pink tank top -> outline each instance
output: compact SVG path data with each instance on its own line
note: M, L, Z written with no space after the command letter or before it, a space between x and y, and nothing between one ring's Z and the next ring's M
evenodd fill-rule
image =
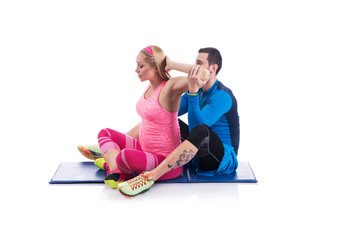
M149 85L137 103L136 107L137 113L141 116L142 120L139 133L139 138L142 150L146 152L160 154L166 157L181 143L181 139L177 112L169 112L162 108L159 102L159 95L163 86L167 83L164 80L157 88L153 94L145 100L145 94L151 86Z

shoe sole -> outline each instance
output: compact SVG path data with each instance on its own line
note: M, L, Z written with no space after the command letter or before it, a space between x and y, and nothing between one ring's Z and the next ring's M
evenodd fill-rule
M102 156L96 156L96 153L88 149L81 146L78 146L78 149L81 154L87 158L91 160L95 160L101 157Z
M118 189L118 190L121 194L127 198L131 199L136 197L137 196L145 193L150 190L150 186L149 188L135 195L129 195L122 192L121 192L119 188Z

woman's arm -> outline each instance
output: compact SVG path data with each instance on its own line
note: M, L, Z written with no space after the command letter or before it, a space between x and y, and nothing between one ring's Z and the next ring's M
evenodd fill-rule
M132 137L133 137L137 139L139 139L139 131L141 122L139 123L129 131L125 134Z
M171 61L168 56L166 59L166 67L165 69L166 71L175 70L188 74L192 66L191 64L185 64L172 61Z
M184 77L180 77L170 78L165 85L163 89L165 91L161 91L159 98L159 102L162 107L167 111L172 112L178 112L180 104L181 99L181 95L189 90L188 76ZM167 57L166 61L167 65L165 69L166 71L175 70L182 71L186 72L186 71L190 72L193 67L193 65L184 64L170 61L171 60ZM206 69L197 65L197 71L199 79L202 73L208 76L207 79L204 79L203 82L204 83L209 80L210 72Z
M182 72L188 74L193 66L194 65L188 64L186 64L173 61L170 60L169 57L166 57L166 66L165 70L167 71L174 70ZM200 79L203 81L208 80L210 73L210 71L209 70L202 67L201 66L200 73Z
M177 77L169 79L169 83L168 85L170 88L172 92L177 92L181 94L188 91L189 90L188 83L188 78L187 76L185 77ZM165 70L168 71L174 70L182 72L189 74L191 69L192 69L193 65L189 64L180 63L172 61L171 61L169 57L166 57L166 65ZM210 72L208 69L201 67L199 71L200 80L205 81L209 79Z

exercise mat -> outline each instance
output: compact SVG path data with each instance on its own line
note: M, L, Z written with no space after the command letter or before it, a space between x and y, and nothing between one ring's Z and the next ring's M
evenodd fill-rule
M104 179L106 175L106 171L103 171L96 167L92 161L85 162L62 162L59 166L49 184L65 184L88 183L104 183ZM182 174L177 178L169 180L163 181L157 181L157 183L196 183L219 182L226 183L224 182L247 183L256 183L257 181L252 169L248 162L239 162L238 168L234 173L227 175L216 175L211 177L207 176L197 175L195 171L191 168L185 166Z

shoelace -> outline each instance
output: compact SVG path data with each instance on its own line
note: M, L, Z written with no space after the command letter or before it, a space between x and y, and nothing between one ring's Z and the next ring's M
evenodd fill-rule
M148 181L150 182L150 177L149 179L150 175L148 174L143 173L138 176L132 179L127 181L127 182L132 190L137 189L137 188L143 186L144 184L145 186Z

